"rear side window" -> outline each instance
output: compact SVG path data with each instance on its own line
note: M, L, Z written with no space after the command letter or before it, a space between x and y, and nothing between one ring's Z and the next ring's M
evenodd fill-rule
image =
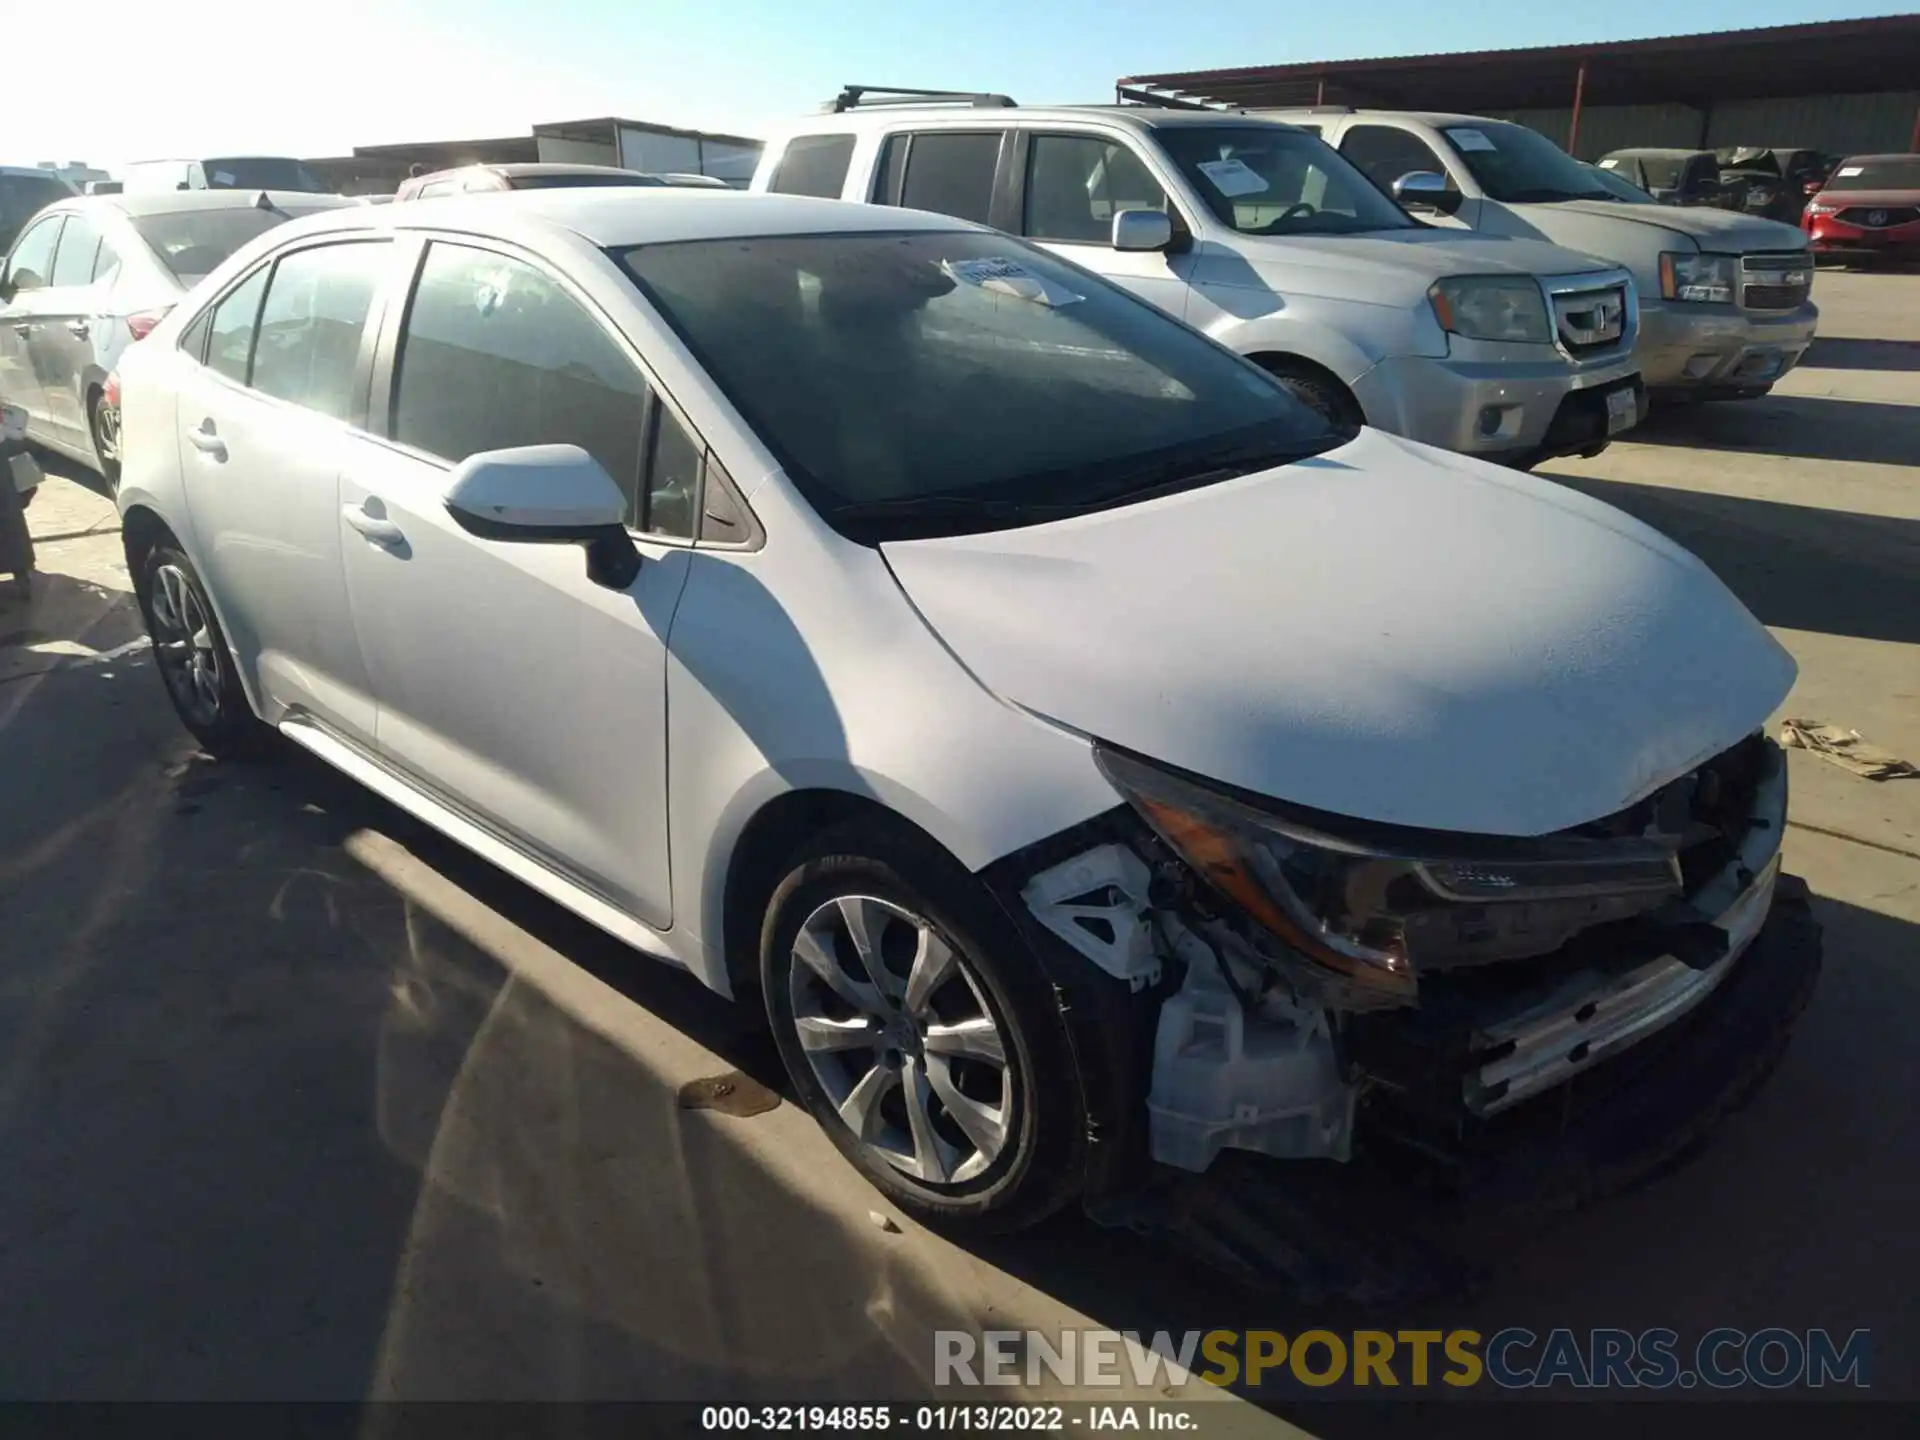
M905 173L900 185L898 205L982 223L989 220L1002 135L992 132L924 132L911 135L905 157Z
M190 285L211 272L248 241L284 222L289 215L245 205L229 209L182 211L133 217L132 223L140 235L183 285Z
M319 246L286 254L276 263L259 319L251 383L260 392L343 420L350 416L362 337L384 259L392 252L384 241Z
M768 189L774 193L830 198L840 198L854 150L855 137L847 134L798 136L789 141L769 183Z
M546 443L572 443L588 451L629 495L629 521L637 519L641 443L648 386L624 352L594 317L544 273L516 259L467 246L435 242L427 252L400 343L393 421L393 438L453 463L483 451Z
M70 214L61 235L49 285L55 287L84 286L91 283L100 242L99 234L91 222L79 214Z
M103 238L96 253L91 279L96 282L111 278L118 269L121 262L118 255Z
M1432 148L1417 135L1399 128L1379 125L1355 125L1344 134L1338 147L1341 154L1365 173L1381 190L1390 194L1393 183L1406 174L1417 171L1431 171L1447 177L1447 168Z
M246 385L261 299L266 288L268 269L262 265L214 308L206 364L216 372L240 384Z
M53 267L55 247L62 224L62 216L56 215L37 222L21 236L7 264L5 279L9 296L46 287Z

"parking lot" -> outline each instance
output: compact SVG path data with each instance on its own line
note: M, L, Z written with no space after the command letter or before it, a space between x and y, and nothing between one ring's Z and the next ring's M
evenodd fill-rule
M33 609L0 609L0 1151L0 1391L17 1398L650 1397L855 1400L924 1393L941 1325L1296 1328L1326 1319L1289 1296L1238 1290L1162 1247L1067 1216L1018 1241L967 1252L891 1216L791 1102L770 1045L688 978L654 967L298 752L232 767L196 755L141 647L111 508L79 471L48 461L51 478L31 512L43 572ZM1519 1247L1448 1324L1872 1329L1874 1394L1920 1398L1909 1237L1920 1155L1907 1097L1920 992L1920 780L1874 783L1795 750L1788 867L1808 880L1826 933L1826 973L1783 1064L1759 1096L1687 1165ZM1821 335L1805 364L1763 401L1663 412L1596 459L1552 462L1541 473L1633 513L1699 553L1799 659L1800 680L1783 713L1849 727L1897 754L1920 760L1920 274L1820 274ZM683 1086L729 1076L714 1108L690 1108ZM1336 1435L1339 1416L1288 1414Z

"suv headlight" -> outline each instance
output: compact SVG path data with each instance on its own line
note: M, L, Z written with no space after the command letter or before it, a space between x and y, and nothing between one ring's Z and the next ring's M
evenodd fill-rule
M1660 256L1661 293L1665 299L1690 302L1729 303L1734 299L1738 265L1737 256L1704 253L1664 252Z
M1537 282L1527 277L1452 277L1437 281L1429 290L1430 303L1442 328L1463 338L1528 343L1548 343L1552 338L1544 296Z
M1206 884L1362 1005L1410 1004L1416 996L1415 962L1445 966L1547 952L1584 927L1650 910L1681 891L1675 850L1659 842L1550 836L1532 840L1408 833L1387 840L1394 827L1335 821L1352 834L1336 834L1326 823L1247 803L1100 744L1094 754L1103 773L1152 829Z

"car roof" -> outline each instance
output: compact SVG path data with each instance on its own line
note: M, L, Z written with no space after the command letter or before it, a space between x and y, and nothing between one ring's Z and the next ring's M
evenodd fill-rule
M485 163L468 168L484 169L509 178L547 176L586 176L601 175L628 176L642 173L623 167L586 164L543 162L508 162L504 163Z
M950 126L975 129L1007 123L1111 120L1142 130L1226 123L1285 124L1271 115L1239 110L1195 110L1136 105L1093 104L1081 105L986 107L903 104L820 114L793 120L780 127L783 134L846 133L869 130Z
M256 208L263 192L276 209L304 211L325 210L344 207L358 208L349 197L297 191L245 189L206 190L117 193L89 196L79 195L59 203L68 208L82 207L117 211L133 219L157 215Z
M1619 157L1664 158L1688 158L1703 155L1716 159L1714 151L1688 147L1629 147L1608 152L1603 158Z
M1900 160L1920 162L1920 154L1908 152L1887 152L1885 153L1849 155L1843 158L1842 164L1864 164Z
M524 189L485 194L436 197L390 206L364 206L348 202L324 215L305 217L287 228L287 234L313 234L336 230L440 228L505 235L530 224L568 231L598 247L610 248L696 239L873 232L977 230L983 228L951 217L915 211L798 196L752 194L730 190L664 186L637 187Z

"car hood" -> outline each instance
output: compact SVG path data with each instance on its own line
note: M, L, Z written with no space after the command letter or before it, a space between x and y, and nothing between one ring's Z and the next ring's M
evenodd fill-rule
M1303 267L1344 274L1367 284L1405 285L1409 294L1423 298L1432 281L1449 276L1495 274L1560 275L1618 268L1615 263L1541 240L1477 235L1446 228L1424 227L1338 236L1241 236L1233 244L1251 264L1275 266L1283 283ZM1379 298L1369 291L1363 298Z
M1605 250L1605 236L1615 221L1622 225L1665 230L1694 240L1701 250L1732 253L1803 249L1807 238L1796 226L1755 216L1707 207L1649 206L1617 201L1583 200L1549 204L1515 205L1508 207L1550 230L1553 215L1585 217L1586 222L1569 228L1569 238ZM1595 227L1591 220L1611 222L1605 227Z
M1814 202L1833 206L1837 209L1870 208L1901 208L1920 205L1920 189L1903 189L1824 191L1813 197Z
M1517 836L1545 834L1613 813L1762 726L1797 673L1790 656L1700 561L1656 532L1609 507L1551 483L1368 430L1341 449L1271 471L1085 517L1011 531L885 543L881 549L906 594L963 665L1004 700L1085 734L1249 791L1356 818L1442 830Z

